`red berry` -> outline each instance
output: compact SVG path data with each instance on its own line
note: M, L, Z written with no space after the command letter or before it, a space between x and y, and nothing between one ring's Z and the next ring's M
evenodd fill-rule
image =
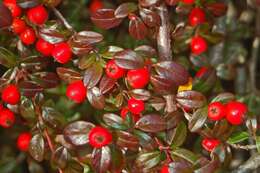
M142 69L129 70L127 74L127 80L129 84L132 88L136 88L136 89L140 88L144 88L149 82L150 78L150 76L149 72L147 68L140 68Z
M206 138L202 140L202 145L204 149L210 152L214 150L220 143L221 142L217 139L212 139Z
M243 103L236 101L233 101L229 102L226 106L226 117L227 121L233 125L239 125L243 123L245 116L245 115L247 112L247 106Z
M64 64L68 62L71 58L72 56L72 52L70 46L65 42L60 42L62 43L58 43L54 45L54 48L52 52L52 55L56 61L62 64Z
M188 4L192 4L196 1L194 0L181 0L183 3Z
M208 68L206 67L201 67L197 72L195 76L195 77L200 78L207 72Z
M0 126L2 126L4 128L9 128L13 125L15 121L15 117L13 112L8 109L5 108L1 110L0 113Z
M42 54L42 55L46 56L50 56L52 53L54 46L54 45L42 39L39 39L36 44L36 50Z
M67 97L76 102L76 103L80 103L84 101L86 97L86 94L87 90L82 81L78 81L71 83L67 88L66 93Z
M16 0L3 0L3 3L6 4L11 4L9 3L16 4L17 3Z
M2 3L11 11L12 17L13 17L15 18L20 16L22 12L21 8L16 4L16 1L9 0L11 1L7 0Z
M145 105L143 101L134 99L135 98L132 98L128 100L128 105L129 111L133 113L134 114L140 114L143 110L144 112L145 106Z
M13 21L12 26L11 26L14 33L19 34L25 30L27 26L26 25L25 21L21 19L17 18L16 17Z
M16 88L18 87L12 84L11 84L7 86L3 89L2 94L2 100L7 103L13 105L17 104L20 100L20 92L18 88Z
M169 169L168 165L165 165L161 168L160 173L169 173Z
M26 45L30 45L34 43L36 39L35 31L31 28L27 28L20 34L20 38L22 42Z
M191 49L192 53L198 55L204 53L207 49L208 47L207 43L204 38L203 38L199 36L196 36L192 38L191 43Z
M191 26L196 26L205 22L206 21L205 12L200 8L193 8L191 12L190 13L189 18L189 22Z
M4 108L3 104L0 104L0 111Z
M100 148L109 144L112 142L112 134L105 128L97 126L97 127L92 128L89 133L88 137L89 139L89 143L92 147L96 148Z
M129 111L128 107L124 107L123 109L122 107L120 114L123 119L126 119L126 117L129 112ZM132 117L134 121L135 122L136 122L140 119L140 115L136 114L130 114Z
M115 62L115 60L110 60L106 65L106 70L105 70L108 77L115 79L119 79L119 78L123 77L126 71L126 70L118 66Z
M103 4L101 0L92 0L89 7L91 13L94 13L98 10L102 8L103 8Z
M36 25L41 25L45 23L47 21L48 17L48 13L45 8L41 5L34 7L28 10L27 14L27 18L28 18L30 22Z
M221 102L215 102L211 103L208 107L208 117L212 120L216 121L220 120L225 117L226 114L225 107Z
M31 137L32 139L31 133L27 132L23 132L25 133L22 133L18 136L17 141L17 147L20 151L24 151L24 152L28 151L28 150L30 143Z

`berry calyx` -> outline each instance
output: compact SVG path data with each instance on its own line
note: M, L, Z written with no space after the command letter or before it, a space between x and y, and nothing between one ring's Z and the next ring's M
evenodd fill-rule
M104 6L102 1L100 0L92 0L90 3L89 9L91 13L94 13L98 10L102 8L104 7L102 6Z
M21 8L17 5L15 0L4 0L3 3L11 12L12 16L13 17L15 18L20 16L22 12Z
M201 67L197 72L195 75L195 77L200 78L207 72L208 68L206 67Z
M17 104L20 100L20 92L17 86L12 84L11 84L7 86L3 89L2 94L2 100L7 103L13 105Z
M127 115L129 114L127 113L131 113L130 112L128 107L123 107L121 110L120 114L123 119L125 120ZM135 122L136 122L140 119L140 115L136 114L130 114L132 117L134 121Z
M13 18L12 26L11 27L13 32L17 34L19 34L25 30L27 26L26 25L25 21L21 19L17 18L15 18L14 20Z
M148 69L146 68L140 68L142 69L129 70L127 74L127 80L129 84L132 88L138 89L139 88L143 88L148 84L150 79L150 75Z
M191 50L193 54L198 55L202 54L203 53L207 50L208 46L207 43L204 38L203 38L199 36L196 36L192 38L190 46L191 46Z
M124 76L124 75L126 71L126 70L118 66L115 62L115 60L110 60L106 65L105 71L106 71L107 76L114 79L118 79Z
M169 173L169 169L168 165L165 165L161 168L160 173Z
M84 101L86 97L86 94L87 90L82 81L76 81L68 85L66 92L66 96L70 99L77 103L80 103Z
M206 20L205 12L200 8L193 8L190 13L189 16L189 24L194 27L200 24L203 24Z
M210 104L209 103L208 110L208 116L211 120L216 121L220 120L225 117L226 114L225 107L221 102L214 102Z
M0 110L0 126L2 126L4 128L10 128L12 125L13 127L13 125L15 121L15 117L13 112L6 108L2 108L4 109Z
M202 147L206 150L210 152L214 150L220 143L221 142L217 139L214 139L206 138L202 140Z
M194 3L196 1L194 0L180 0L185 4L189 4L190 5Z
M68 43L64 42L59 43L55 44L52 52L52 55L55 60L60 63L63 64L67 63L71 58L72 56L72 52L70 47Z
M27 132L23 132L25 133L22 133L18 136L16 144L18 149L21 151L25 152L28 151L31 139L32 138L31 133Z
M48 13L46 9L41 5L34 7L28 10L27 14L27 18L28 18L30 22L36 25L41 25L45 23L47 21L48 17Z
M35 31L31 28L27 27L20 35L20 40L26 45L30 45L34 43L36 39Z
M143 101L141 100L137 100L133 98L130 98L128 101L128 107L130 112L134 114L139 114L143 111L145 110L145 105Z
M92 128L89 133L88 137L89 139L89 143L92 147L96 148L100 148L109 144L112 142L112 135L108 130L108 129L101 127L97 126L97 127Z
M247 112L247 106L243 103L236 101L232 101L228 103L227 102L226 109L226 118L229 123L233 125L238 125L242 124L245 118L245 116Z
M54 45L42 39L39 39L36 44L36 50L42 54L42 55L46 56L50 56L52 53L54 46Z

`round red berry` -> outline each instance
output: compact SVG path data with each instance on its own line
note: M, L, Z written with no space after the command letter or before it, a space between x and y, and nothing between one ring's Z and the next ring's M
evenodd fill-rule
M0 126L2 126L4 128L10 128L12 125L13 127L13 125L15 121L15 117L13 112L8 109L5 108L1 110L0 113Z
M208 116L211 120L216 121L220 120L225 117L226 113L225 106L220 102L214 102L210 104L209 103L208 110Z
M52 52L52 55L55 60L60 63L63 64L67 63L71 58L72 56L72 52L70 47L68 43L64 42L59 43L55 44Z
M205 12L200 8L193 8L190 13L189 16L189 22L191 26L196 26L200 24L202 24L206 21Z
M22 12L21 8L16 4L16 1L6 0L2 2L4 3L3 4L11 11L12 17L13 17L15 18L20 16Z
M72 100L76 102L76 103L80 103L84 101L86 97L86 94L87 90L82 81L78 81L71 83L67 88L66 93L67 97Z
M126 71L126 70L118 66L115 62L115 60L111 60L107 62L105 70L108 77L115 79L119 79L119 78L123 77Z
M208 47L207 43L204 38L203 38L199 36L196 36L192 38L191 43L191 49L192 53L198 55L204 53L207 49Z
M2 100L7 103L13 105L17 104L20 100L20 92L17 86L12 84L11 84L7 86L3 89L2 94Z
M92 0L90 3L90 4L89 8L91 13L94 13L98 10L102 8L103 8L103 2L100 0Z
M138 89L139 88L143 88L148 84L150 79L150 75L148 69L146 68L140 68L142 69L129 70L127 74L127 80L129 84L132 88Z
M46 7L44 7L41 5L34 7L28 10L27 14L27 18L28 18L30 22L36 25L41 25L45 23L47 21L48 17L48 13L45 8Z
M197 72L195 76L195 77L200 78L207 72L208 68L206 67L201 67Z
M36 50L42 54L42 55L46 56L50 56L52 53L54 46L54 45L42 39L39 39L36 44Z
M100 148L109 144L112 142L112 135L108 130L108 129L101 127L97 126L97 127L92 128L89 133L88 137L89 139L89 143L92 147L96 148Z
M206 138L202 140L202 145L204 149L210 152L214 150L220 143L221 142L217 139L212 139Z
M31 133L27 132L23 132L25 133L22 133L18 136L17 141L17 147L20 151L24 151L24 152L28 151L31 139L32 138Z
M126 116L129 114L127 113L131 113L130 112L128 107L124 107L123 109L122 107L120 114L123 119L126 119ZM134 121L135 122L136 122L140 119L140 115L138 114L130 114L132 117Z
M161 168L160 173L169 173L169 169L168 165L165 165Z
M194 0L181 0L183 3L188 4L192 4L196 1Z
M26 45L30 45L34 43L36 39L35 31L31 28L27 27L20 35L20 38L22 42Z
M13 19L13 22L11 28L12 26L12 31L17 34L19 34L25 30L27 26L26 25L25 21L21 19L17 18Z
M238 125L242 124L245 118L245 116L247 112L247 106L243 103L236 101L232 101L228 103L227 102L226 109L226 118L229 123L233 125Z
M145 110L145 105L143 101L141 100L137 100L133 98L130 98L128 101L128 107L130 112L134 114L139 114L143 111Z

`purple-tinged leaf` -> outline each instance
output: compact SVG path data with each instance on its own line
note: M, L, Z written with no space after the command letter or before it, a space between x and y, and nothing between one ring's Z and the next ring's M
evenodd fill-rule
M156 12L149 9L143 8L140 11L140 15L143 21L147 26L152 27L160 26L161 24L161 20L160 16Z
M105 98L104 96L101 92L99 88L95 87L90 89L89 89L87 93L87 97L90 103L94 108L99 109L99 110L104 109L105 105Z
M104 94L111 90L115 85L116 84L116 80L107 76L108 75L103 75L103 76L99 84L99 87L102 94Z
M134 49L138 54L139 54L145 57L152 57L157 55L157 54L156 50L152 47L148 45L142 45L137 47Z
M10 11L5 5L1 4L0 5L0 29L9 27L12 23L12 15Z
M195 132L200 129L202 128L205 123L207 119L207 108L206 106L202 108L201 108L194 112L190 120L189 121L189 128L191 132Z
M194 109L199 108L205 105L206 103L206 98L202 93L195 91L190 90L190 91L188 90L186 91L182 91L177 94L176 97L177 102L182 106L186 108Z
M92 88L97 85L101 78L103 73L103 69L99 63L96 63L94 64L90 67L87 69L86 70L84 74L84 85L88 87L86 88Z
M23 81L18 84L20 90L23 94L23 95L28 97L32 97L37 93L39 93L43 91L43 88L39 85L31 81Z
M126 2L128 3L124 3L117 7L117 9L115 11L115 17L118 18L124 18L128 16L128 14L133 12L137 10L137 6L136 4L131 2Z
M141 153L137 156L136 161L137 167L141 169L142 171L146 172L150 170L152 168L159 164L161 160L161 155L160 151L155 151L151 152Z
M166 4L170 6L174 6L178 4L179 0L165 0Z
M138 100L142 100L144 101L149 100L150 96L151 98L151 94L148 90L142 89L135 89L130 91L129 90L129 95L134 98Z
M117 139L116 143L119 147L126 148L127 148L133 151L137 151L139 146L139 141L137 137L132 134L128 132L122 131L117 131Z
M138 40L141 40L145 38L148 32L146 25L144 23L139 17L135 16L130 18L129 27L129 32L131 36Z
M149 114L141 117L137 122L135 126L137 128L141 130L146 132L150 132L154 133L165 130L167 127L165 119L161 116L157 114Z
M149 7L157 5L160 1L161 0L139 0L139 4L144 7Z
M68 162L70 158L70 152L69 154L68 149L62 146L58 148L57 148L53 154L52 157L52 162L60 168L63 169L66 167Z
M117 65L122 68L127 69L135 69L142 68L144 65L144 61L142 57L138 55L135 51L128 49L121 51L116 53L114 57L115 60Z
M153 86L155 91L159 94L165 95L168 94L176 93L177 89L177 88L176 84L172 81L170 80L157 75L152 75L150 79L151 82Z
M92 164L94 168L94 171L97 173L106 173L109 168L111 164L111 151L109 147L107 146L106 146L99 149L94 149L92 155Z
M42 135L40 134L35 134L32 138L30 142L29 151L30 155L37 161L39 162L43 161L44 157L44 151L45 153L44 147L45 149L44 139Z

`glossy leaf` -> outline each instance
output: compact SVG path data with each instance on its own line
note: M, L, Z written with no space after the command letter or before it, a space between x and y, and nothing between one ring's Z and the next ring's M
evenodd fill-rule
M67 149L68 148L62 147L58 147L60 148L57 148L53 154L52 159L53 163L55 163L59 168L64 169L67 165L68 160L70 159L70 155Z
M182 120L177 126L174 131L174 135L175 134L173 138L172 143L171 145L177 147L181 146L185 141L187 136L187 127L186 125Z
M138 55L137 53L132 50L128 49L121 51L116 53L114 57L115 60L117 65L122 68L127 69L135 69L142 68L144 66L144 62L143 58Z
M117 9L115 11L115 17L118 18L124 18L128 16L128 14L133 12L137 10L137 5L135 3L127 2L128 3L124 3L117 7Z
M63 133L66 140L72 144L76 146L81 146L87 144L89 142L88 135L89 132L95 125L91 123L83 121L77 121L70 124L65 127Z
M92 44L101 42L103 39L103 35L102 35L99 33L92 31L82 31L80 32L76 33L78 34L73 35L73 41L75 42L79 42L83 44Z
M138 17L136 16L132 18L130 18L129 27L129 32L132 37L138 40L141 40L145 38L147 34L147 28L143 21Z
M65 119L64 121L64 116L59 112L53 108L52 107L48 107L44 106L42 108L42 117L45 123L49 125L50 127L55 128L61 129L63 126Z
M58 75L56 73L50 72L37 72L39 73L34 73L32 77L33 80L38 83L41 87L49 89L50 88L54 88L58 86L60 82L59 79Z
M157 114L149 114L141 117L137 122L135 126L137 128L146 132L152 132L154 133L165 130L167 126L166 127L166 123L162 116L161 116Z
M117 131L117 139L116 143L119 147L126 148L131 149L129 150L137 151L139 146L139 141L137 137L128 132L122 131Z
M204 108L201 108L195 111L192 116L190 120L189 121L189 128L191 132L194 132L198 130L203 127L203 126L207 119L207 107L202 107Z
M17 0L17 4L22 8L26 9L34 7L38 5L39 5L39 1L37 0Z
M82 76L80 73L74 70L67 68L62 67L58 67L56 70L57 73L62 80L68 83L71 83L77 81L82 80L83 77Z
M137 47L133 50L144 57L149 57L149 58L157 55L157 54L156 50L152 47L148 45L142 45Z
M22 117L26 120L30 122L35 122L37 119L34 108L32 101L26 97L22 97L20 105L20 113Z
M142 89L133 89L135 90L131 90L129 93L130 96L138 100L142 100L144 101L149 100L150 96L151 98L151 94L148 90Z
M186 149L180 148L176 148L171 151L172 156L177 156L186 160L193 164L195 164L197 161L198 157L192 152Z
M111 164L111 159L112 161L111 155L111 151L109 147L105 146L100 149L94 149L92 155L92 162L95 172L100 173L106 173L108 169Z
M3 47L0 47L0 64L8 68L14 67L16 64L17 59L15 55L10 51L7 49Z
M144 149L148 150L152 150L158 147L154 139L148 134L142 131L136 130L134 130L134 134L138 137L140 144Z
M103 109L105 106L105 98L103 94L101 92L99 88L95 87L90 89L89 89L87 93L87 97L90 103L94 108L102 110L100 109Z
M190 108L194 109L195 108L199 108L205 105L206 103L206 99L204 95L199 92L190 90L191 91L182 91L177 94L176 97L177 102L181 105L186 108Z
M119 116L115 114L111 113L107 113L103 115L103 120L107 125L116 129L120 129L122 130L127 129L126 125L124 124L123 119Z
M37 161L41 162L44 158L45 147L44 140L43 136L40 134L35 134L32 138L30 142L29 152L32 157Z
M152 75L150 79L151 82L153 86L155 91L159 94L164 95L175 93L177 90L177 86L174 82L169 79L167 79L161 76L156 75Z
M0 15L1 13L0 18L0 29L5 28L11 25L12 23L12 15L10 11L5 5L1 4L0 5Z
M148 7L156 5L158 2L159 4L159 0L139 0L140 5L144 7Z
M99 84L99 87L102 94L104 94L111 90L115 85L116 84L116 80L107 76L108 75L103 75L103 76Z
M159 165L160 159L160 152L158 151L153 151L155 152L140 153L137 158L136 161L137 166L143 170L143 171L147 171L152 168L155 167L158 163Z
M200 173L213 172L217 171L218 167L219 169L220 163L219 159L217 155L214 155L213 159L207 164L200 168L194 171L194 173Z
M143 8L140 11L140 15L143 21L147 26L152 27L160 26L161 25L161 21L160 17L156 12L149 9Z
M87 88L92 88L97 85L97 84L101 78L103 73L103 68L99 65L101 64L95 63L97 64L93 64L90 68L86 69L86 70L83 77L84 78L83 81L85 86L87 86Z
M227 142L233 144L235 144L243 141L248 139L249 138L249 134L246 132L243 131L241 132L236 133L231 136L230 137Z
M118 172L122 171L122 170L125 165L124 166L125 162L125 156L122 151L123 150L118 149L120 148L115 147L111 147L111 164L110 168L111 172Z
M214 102L219 102L226 103L232 100L235 100L235 95L231 93L226 92L218 94L215 98L212 99L211 103Z
M35 96L36 93L39 93L43 91L43 88L39 85L34 82L28 81L23 81L18 84L20 90L23 94L24 96L31 97Z
M96 59L98 58L98 54L94 53L90 53L88 54L83 56L79 59L78 66L81 70L84 70L91 67L95 62L96 64Z
M159 97L153 97L149 100L149 104L157 111L158 111L164 108L166 103L164 99Z

